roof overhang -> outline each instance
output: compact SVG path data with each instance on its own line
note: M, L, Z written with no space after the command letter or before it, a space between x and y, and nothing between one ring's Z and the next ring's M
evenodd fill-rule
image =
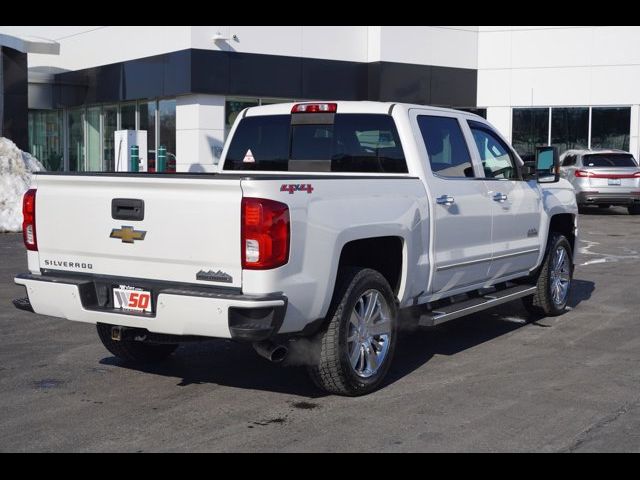
M59 55L60 51L60 44L55 41L38 37L21 37L0 33L0 46L14 49L23 53Z

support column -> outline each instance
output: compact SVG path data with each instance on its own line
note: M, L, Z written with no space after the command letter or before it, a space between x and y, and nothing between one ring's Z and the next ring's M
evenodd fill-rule
M10 139L22 150L28 150L28 83L27 54L8 47L0 47L0 135Z
M636 159L640 159L640 140L639 142L640 134L640 105L632 105L631 108L630 136L629 145L629 151L633 154Z
M224 144L225 126L225 96L196 94L177 97L176 110L176 156L177 160L176 171L181 172L211 172L216 170Z

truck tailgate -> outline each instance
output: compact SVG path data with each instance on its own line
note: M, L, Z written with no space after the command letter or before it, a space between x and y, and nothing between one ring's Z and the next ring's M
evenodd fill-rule
M179 176L37 175L36 223L40 269L55 270L230 287L241 287L241 268L240 233L242 191L239 178ZM113 219L111 202L115 199L144 201L144 218L140 220Z

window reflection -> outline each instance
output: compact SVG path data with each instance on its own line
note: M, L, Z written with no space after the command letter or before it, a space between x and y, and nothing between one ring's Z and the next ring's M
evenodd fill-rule
M159 120L159 132L158 151L164 146L167 156L167 171L176 171L176 103L175 99L169 99L167 100L160 100L158 104Z
M62 140L63 136L62 114L62 110L31 110L28 115L28 123L29 145L30 153L36 157L48 171L59 171L64 169L63 154L63 144Z
M115 171L115 158L114 137L114 133L117 129L117 105L112 105L110 106L105 106L103 110L104 125L103 132L103 167L105 171Z
M617 149L629 151L630 117L631 113L629 107L614 107L598 108L594 107L592 110L592 129L591 148L606 148Z
M535 158L535 147L547 145L549 130L549 108L529 108L525 109L517 108L513 110L512 145L524 161L533 161Z
M69 171L84 171L84 143L83 114L83 109L71 109L68 113L68 126L69 150L68 154L69 160Z
M552 108L552 126L551 130L552 136L552 145L557 146L560 154L567 150L588 148L589 108Z
M156 122L156 113L157 109L155 101L146 102L140 103L139 108L140 130L145 130L147 133L148 163L148 168L151 172L155 170L156 148L155 140Z

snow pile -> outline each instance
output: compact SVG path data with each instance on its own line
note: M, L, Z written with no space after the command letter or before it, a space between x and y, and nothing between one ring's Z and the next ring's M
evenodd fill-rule
M22 197L25 191L30 187L32 178L31 172L45 170L41 163L27 152L22 152L13 142L6 138L0 137L0 232L19 232L22 228Z

